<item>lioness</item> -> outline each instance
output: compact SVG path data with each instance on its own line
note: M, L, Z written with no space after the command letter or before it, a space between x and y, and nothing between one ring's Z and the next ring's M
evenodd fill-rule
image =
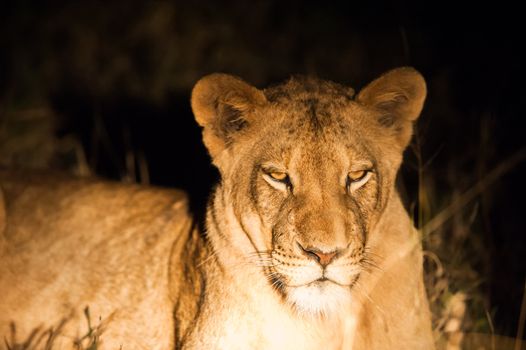
M401 68L390 71L367 86L357 96L352 89L331 82L308 78L296 79L262 91L234 77L215 73L200 80L193 89L191 103L196 120L203 128L203 140L222 177L209 201L205 232L200 232L188 212L186 196L179 191L82 179L74 180L39 175L1 174L3 197L0 213L0 334L12 345L51 328L58 349L68 348L85 333L86 321L82 311L88 306L92 324L98 324L100 349L433 349L430 317L423 283L421 246L418 235L404 209L394 185L403 152L411 137L413 121L420 115L426 93L425 81L413 68Z

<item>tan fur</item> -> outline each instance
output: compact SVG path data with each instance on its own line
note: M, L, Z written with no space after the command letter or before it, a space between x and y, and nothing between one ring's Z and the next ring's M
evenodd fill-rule
M41 332L64 323L56 340L65 349L87 331L83 308L89 307L92 323L99 325L101 349L226 349L433 349L428 307L422 279L421 244L393 184L415 120L419 114L425 97L425 82L412 68L401 68L385 74L355 96L352 89L322 80L299 78L267 90L259 90L234 77L218 73L201 79L193 90L192 105L197 122L202 126L204 141L222 177L210 200L205 233L199 231L189 215L185 195L177 191L88 180L71 180L53 176L0 174L4 197L0 207L0 333L12 343L24 341L37 326ZM361 183L348 181L347 173L369 171ZM289 180L279 182L271 174L286 173Z

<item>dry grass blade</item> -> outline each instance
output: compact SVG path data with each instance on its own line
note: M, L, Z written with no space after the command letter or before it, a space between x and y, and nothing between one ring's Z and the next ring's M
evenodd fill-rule
M424 237L429 234L437 230L457 212L498 179L506 173L512 170L513 168L526 159L526 149L521 149L511 157L501 163L476 184L464 193L455 201L445 209L431 219L422 229Z
M491 336L490 341L491 339L491 349L494 350L496 349L496 345L495 330L491 315L489 313L486 309L485 311L486 317L491 331L490 336Z

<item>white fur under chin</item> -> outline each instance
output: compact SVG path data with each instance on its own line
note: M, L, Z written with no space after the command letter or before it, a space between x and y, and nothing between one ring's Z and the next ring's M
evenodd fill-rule
M293 305L300 314L307 316L336 316L349 307L351 302L351 292L349 287L342 286L329 282L315 282L308 285L297 287L286 287L287 301Z

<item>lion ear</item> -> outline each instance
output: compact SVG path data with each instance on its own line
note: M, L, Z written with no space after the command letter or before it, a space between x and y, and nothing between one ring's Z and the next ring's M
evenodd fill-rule
M421 74L413 68L407 67L402 67L390 71L381 76L369 84L358 94L357 101L362 104L375 109L380 113L377 120L380 125L392 131L396 137L399 144L404 149L411 139L413 122L418 118L422 109L426 95L426 86L425 81Z
M235 140L236 136L251 124L255 110L266 102L263 92L248 84L236 77L225 74L216 73L204 77L197 82L192 91L191 104L195 118L199 125L203 127L203 140L213 160Z

